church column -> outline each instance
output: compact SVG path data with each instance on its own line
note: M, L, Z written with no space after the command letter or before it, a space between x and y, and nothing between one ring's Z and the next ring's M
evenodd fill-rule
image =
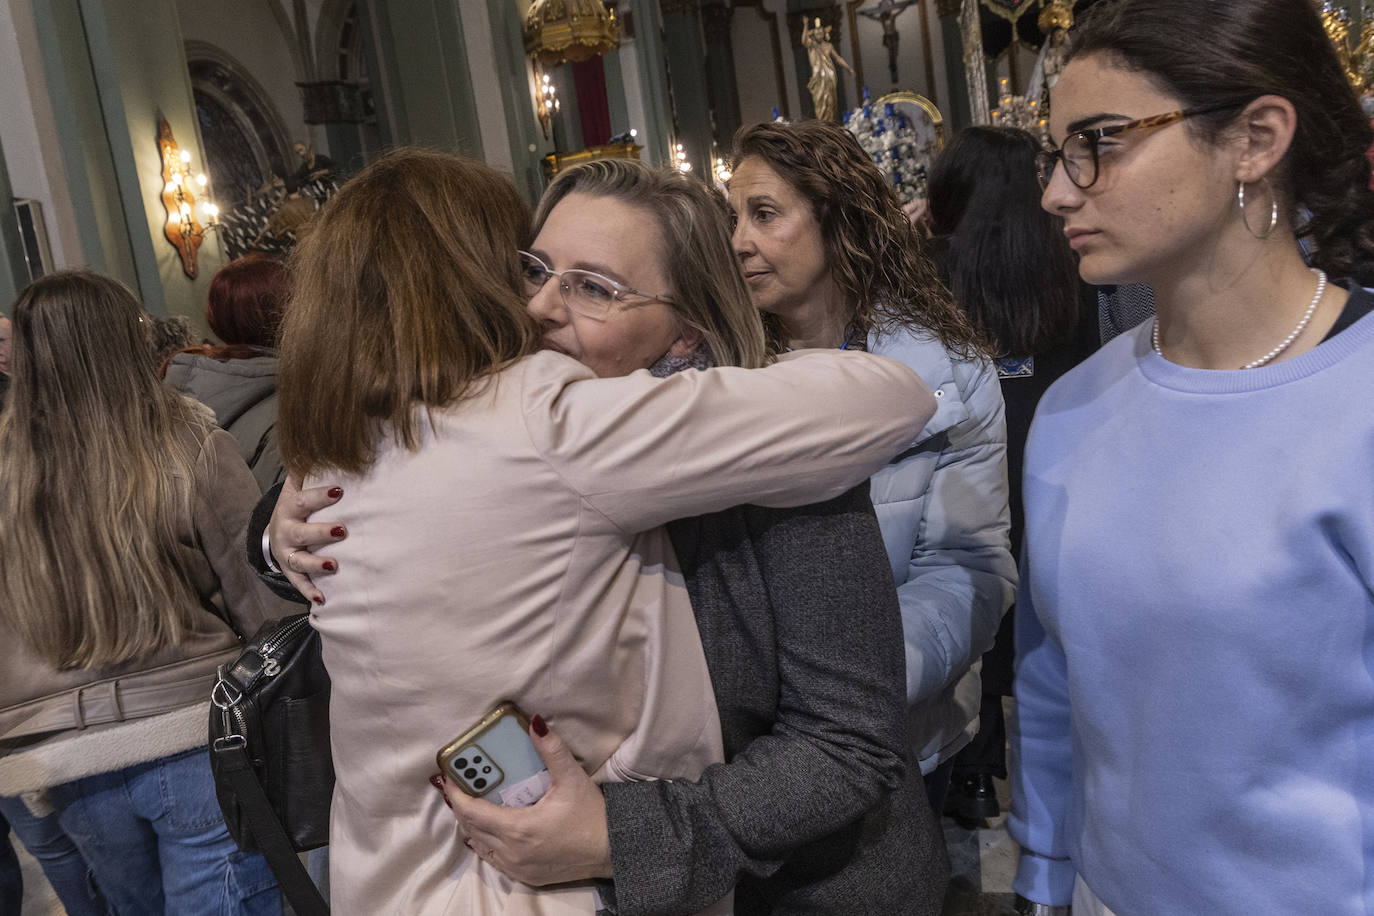
M377 50L382 79L378 88L384 93L391 142L437 147L481 159L484 155L479 116L458 0L359 0L361 15L365 5Z
M734 134L741 124L741 118L730 30L733 9L722 0L718 2L704 2L700 9L705 43L705 62L710 109L714 115L716 144L722 155L728 154Z
M700 0L660 0L663 22L663 32L677 141L683 144L692 168L703 174L708 173L711 166L712 128L710 107L707 96L707 78L703 48Z
M947 135L951 136L954 131L972 123L962 35L959 18L961 4L960 0L935 0L940 26L940 37L943 47L947 82L949 87L949 96L943 108L947 123Z
M630 66L621 60L624 79L635 82L637 109L643 112L644 122L639 128L638 142L644 146L643 160L652 164L665 164L669 161L673 122L673 111L667 78L664 27L657 0L631 0L630 8L633 31L633 60Z
M519 187L533 203L537 201L544 188L541 158L554 149L551 140L544 138L535 113L529 63L524 50L521 17L516 5L506 0L487 0L498 79L497 87L505 112L514 176Z

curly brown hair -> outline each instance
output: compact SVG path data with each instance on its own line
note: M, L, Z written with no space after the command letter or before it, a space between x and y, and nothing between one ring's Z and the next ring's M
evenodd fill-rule
M772 122L743 127L735 136L732 158L735 165L753 156L761 159L809 201L821 230L833 279L848 299L855 304L854 324L861 333L902 328L934 334L950 352L964 358L986 353L989 349L939 278L919 236L884 176L849 131L836 124L815 119L790 123Z

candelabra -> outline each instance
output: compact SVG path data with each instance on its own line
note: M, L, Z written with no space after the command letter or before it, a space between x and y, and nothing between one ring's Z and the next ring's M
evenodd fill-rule
M1029 132L1042 142L1048 142L1048 123L1046 118L1042 116L1038 100L1011 94L1008 88L1008 78L1002 78L999 82L999 107L991 112L992 125L998 126L1018 128Z
M559 112L560 106L555 87L547 73L540 73L536 113L545 138L549 140L553 116Z
M161 196L168 219L163 231L180 254L184 273L193 280L198 274L197 253L206 233L217 225L219 208L207 198L202 201L200 209L207 225L203 225L196 218L196 197L192 182L205 194L209 178L201 171L192 176L191 167L192 156L189 151L178 147L168 123L165 119L160 122L160 141L163 189Z

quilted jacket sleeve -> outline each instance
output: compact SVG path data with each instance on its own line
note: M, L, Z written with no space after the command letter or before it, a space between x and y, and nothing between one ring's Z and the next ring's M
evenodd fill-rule
M963 394L968 416L949 429L925 494L906 579L898 587L907 651L907 700L913 705L939 695L992 646L1001 618L1013 601L1017 570L1010 550L1004 406L995 369L984 360L954 362L955 381Z

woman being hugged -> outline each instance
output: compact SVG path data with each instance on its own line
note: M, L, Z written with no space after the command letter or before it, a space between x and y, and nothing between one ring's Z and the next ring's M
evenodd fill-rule
M228 434L214 428L198 405L159 386L142 308L129 290L107 276L72 270L39 279L22 293L13 310L14 352L10 403L0 417L0 692L0 795L21 796L36 814L55 809L111 905L120 912L278 913L276 884L262 857L239 854L220 816L205 747L208 699L218 665L231 663L240 651L239 635L250 634L265 620L290 611L255 580L238 553L241 533L259 491Z
M345 912L465 913L592 913L597 903L588 878L612 875L606 819L576 820L582 870L561 872L556 887L534 888L499 871L511 863L493 843L463 843L443 802L427 785L438 749L504 699L530 712L535 736L557 733L577 766L598 781L695 778L724 755L711 679L665 522L754 500L782 507L838 496L865 478L929 416L935 404L917 378L893 361L835 353L804 354L761 369L723 367L656 378L642 369L651 361L689 360L705 338L724 358L755 366L765 358L761 328L746 323L744 335L689 321L672 305L698 281L661 270L653 232L627 231L603 199L568 198L572 236L614 237L625 249L601 258L549 246L529 253L529 216L511 182L480 163L435 153L398 151L367 167L335 196L295 255L296 283L282 338L281 444L290 471L337 492L326 529L349 533L321 559L294 548L277 554L288 569L333 572L305 585L331 677L331 738L337 780L331 814L331 901ZM587 322L554 336L527 308L532 282L544 307L573 302ZM728 909L728 880L694 902ZM870 782L870 805L894 777L887 762ZM785 410L795 400L817 404L810 413ZM910 397L916 419L892 415ZM873 399L857 413L844 395Z
M1366 287L1374 282L1374 196L1369 192L1371 131L1311 4L1302 0L1236 0L1199 7L1188 0L1110 0L1094 8L1072 37L1068 63L1053 93L1051 130L1060 147L1042 156L1043 206L1061 217L1088 283L1147 283L1157 295L1158 318L1114 340L1055 385L1041 401L1027 448L1024 487L1027 557L1017 604L1018 704L1012 830L1024 850L1015 888L1043 908L1074 903L1075 913L1364 913L1374 906L1371 759L1374 754L1374 686L1368 662L1374 647L1374 493L1370 493L1374 422L1361 404L1374 379L1374 326Z
M1005 422L997 375L976 332L937 277L915 231L880 172L847 129L819 120L791 124L771 123L744 128L735 139L736 167L728 190L735 221L733 242L747 283L771 330L784 346L858 348L897 359L915 370L935 393L939 408L912 443L893 455L871 481L871 492L900 600L904 634L911 739L936 812L940 810L953 758L978 728L980 686L974 663L992 645L999 622L1011 602L1017 572L1008 544Z

